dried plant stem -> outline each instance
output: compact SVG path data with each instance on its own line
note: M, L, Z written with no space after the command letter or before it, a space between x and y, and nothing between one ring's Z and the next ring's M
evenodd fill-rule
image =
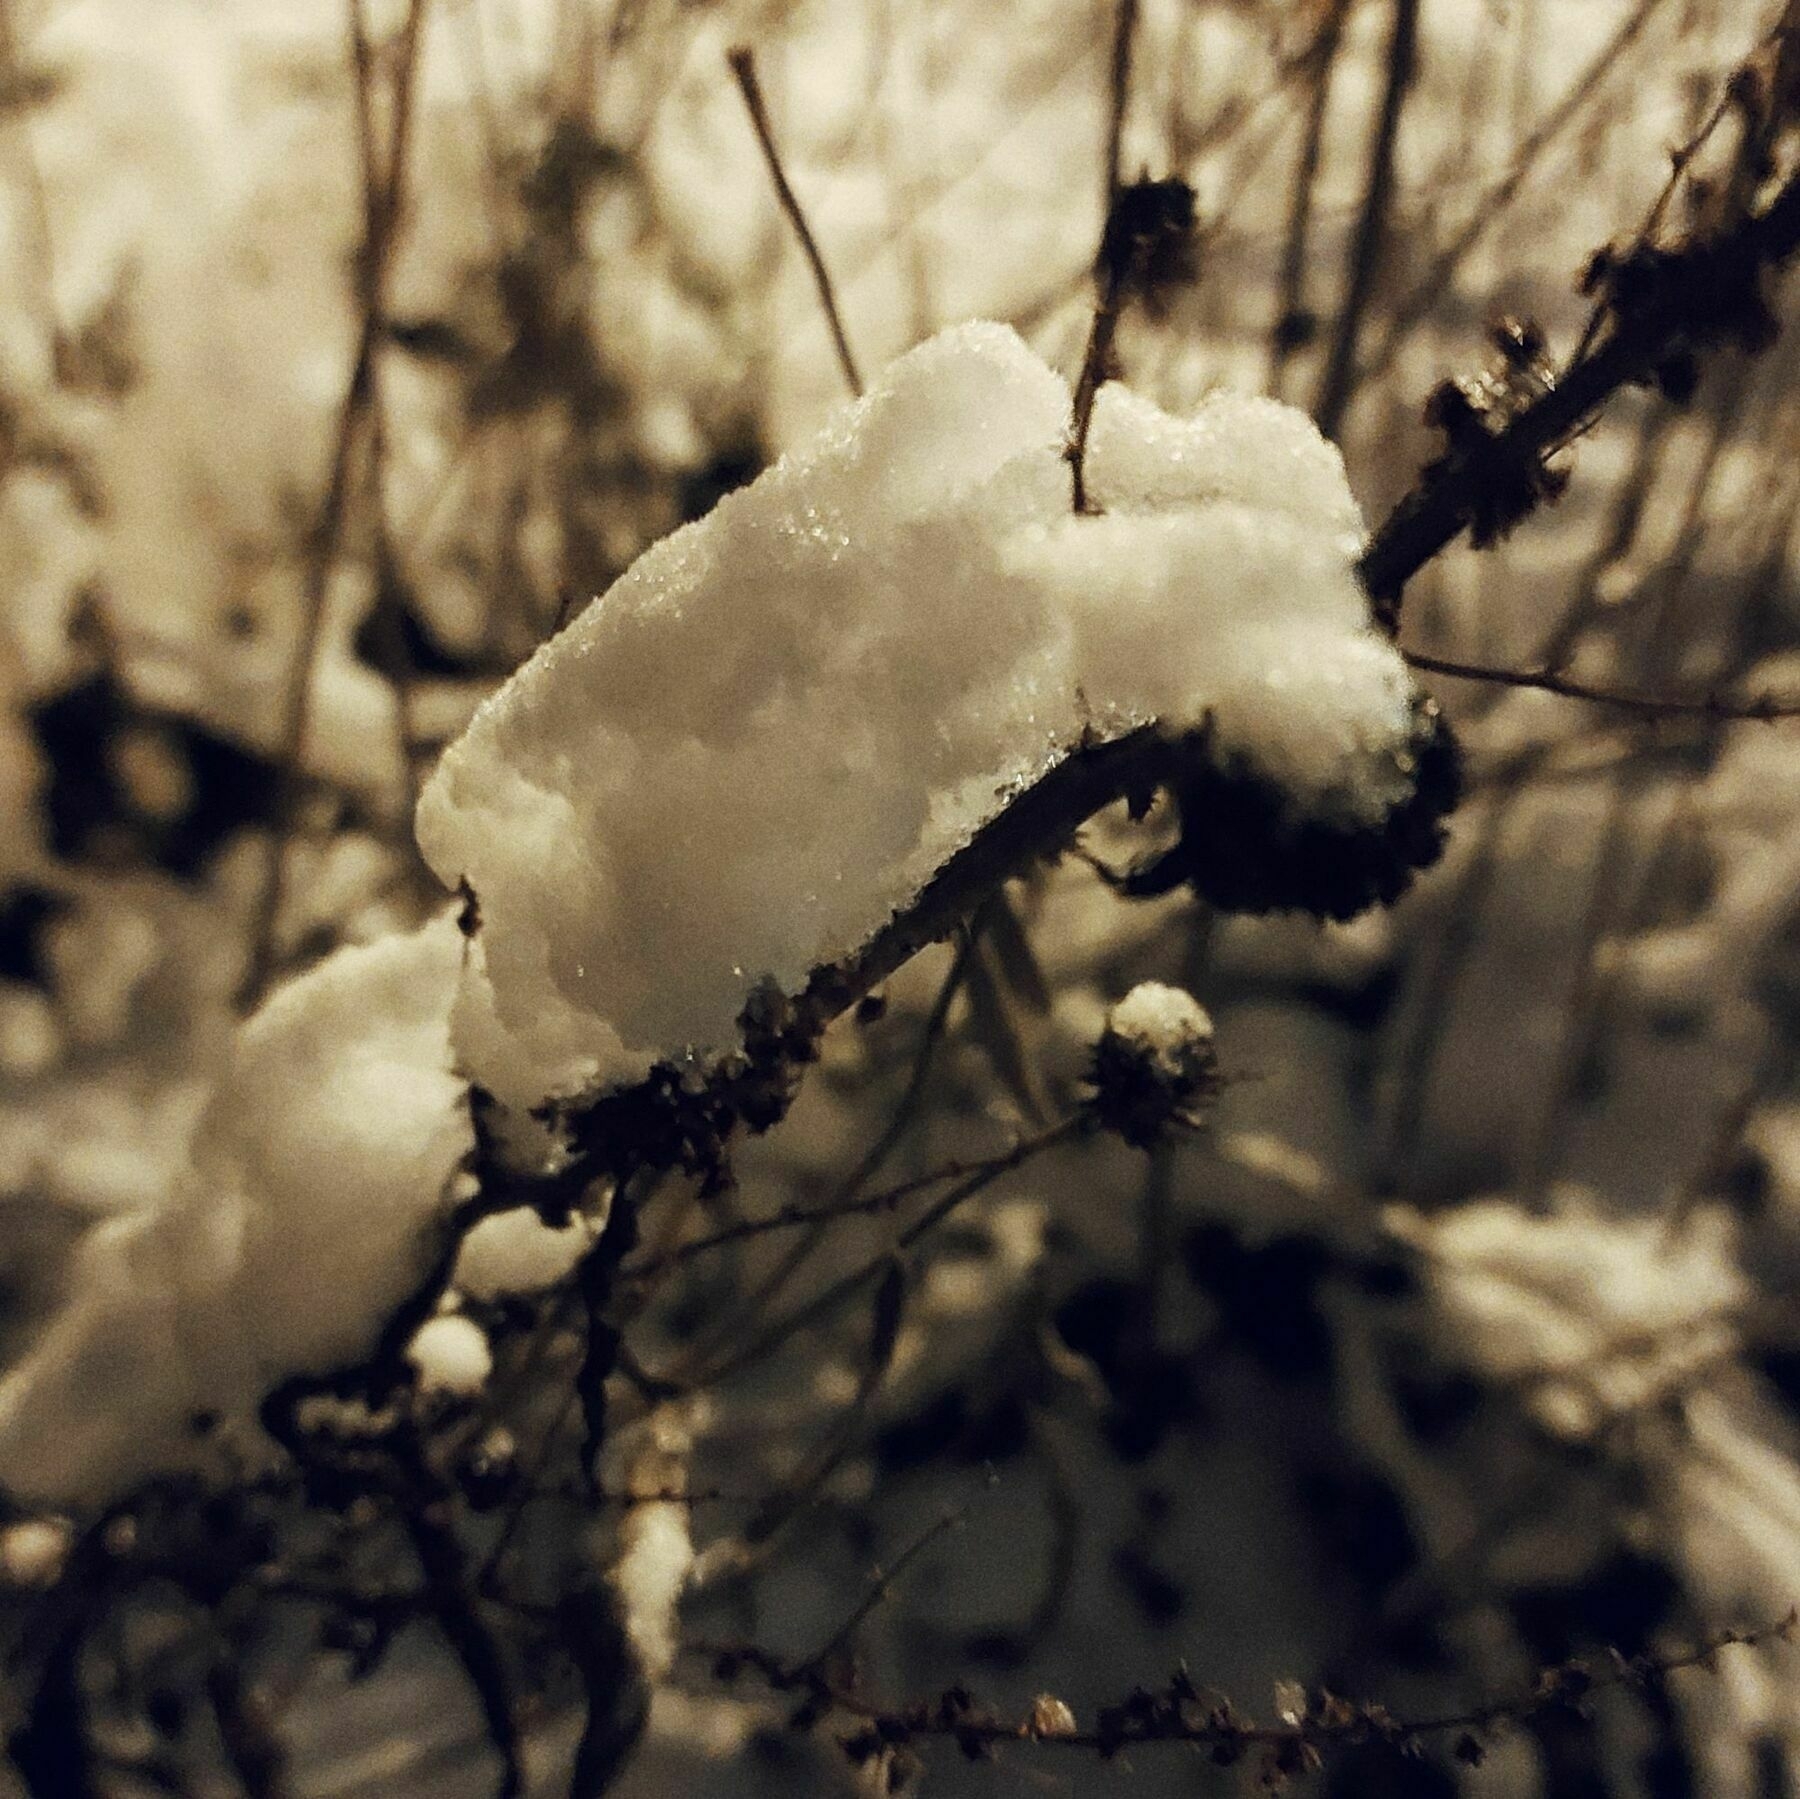
M1120 271L1102 270L1100 288L1075 389L1068 459L1071 468L1073 511L1081 515L1093 510L1086 488L1085 459L1095 399L1111 368L1113 344L1122 308L1123 280Z
M670 1375L679 1382L712 1359L748 1325L754 1322L789 1286L828 1237L830 1220L861 1194L914 1122L939 1048L947 1031L949 1014L978 939L979 919L957 932L957 949L939 986L912 1060L905 1089L882 1133L819 1210L820 1214L767 1275L758 1280L741 1302L694 1343ZM702 1252L690 1245L656 1257L653 1266L644 1264L639 1271L651 1276ZM762 1234L766 1227L762 1221L749 1221L748 1235Z
M810 269L820 303L845 381L852 395L860 396L865 388L840 315L827 266L798 199L785 173L755 66L754 52L747 46L738 46L727 52L727 60L742 95L782 209L791 224Z
M816 1671L823 1674L851 1641L863 1622L891 1595L893 1583L937 1542L964 1523L967 1507L956 1507L942 1513L915 1536L885 1568L876 1568L873 1581L857 1605L824 1643L792 1671L793 1679L804 1681Z
M1464 261L1505 214L1548 149L1593 100L1603 82L1669 0L1639 0L1612 35L1520 145L1507 172L1482 195L1465 222L1435 256L1424 274L1393 308L1378 344L1358 368L1358 381L1365 382L1386 371L1406 339L1448 291Z
M286 885L288 838L303 760L328 597L349 514L357 448L367 418L377 403L376 364L385 328L386 286L400 214L411 133L413 90L427 0L412 0L397 40L389 141L383 151L374 122L374 59L361 0L350 0L350 47L356 83L365 198L364 236L358 282L360 322L350 376L340 405L325 496L305 567L300 631L280 699L276 751L289 789L277 829L272 833L252 916L249 958L238 992L239 1005L248 1011L258 1003L275 971L277 934Z
M900 1233L893 1244L766 1327L724 1361L690 1384L695 1387L711 1386L760 1361L798 1333L825 1318L873 1282L890 1264L892 1256L906 1252L973 1198L1002 1178L1040 1155L1072 1141L1091 1127L1086 1116L1075 1116L1020 1142L1003 1155L978 1165Z
M1000 1154L975 1161L951 1160L929 1171L873 1193L831 1201L818 1206L786 1205L766 1216L741 1220L685 1243L646 1262L621 1270L629 1278L649 1278L670 1267L685 1263L736 1243L788 1229L825 1225L855 1217L875 1216L895 1210L907 1199L936 1186L978 1178L985 1181L1018 1167L1025 1155L1036 1153L1037 1137Z
M1046 1728L1041 1710L1017 1718L980 1707L965 1689L955 1688L935 1699L888 1707L869 1698L858 1686L833 1681L815 1659L793 1669L754 1645L691 1644L689 1651L708 1656L727 1674L751 1668L778 1690L805 1689L820 1710L833 1708L878 1726L877 1742L894 1745L931 1737L951 1739L972 1756L987 1747L1026 1743L1111 1756L1132 1746L1167 1743L1211 1748L1216 1760L1233 1761L1255 1751L1269 1756L1271 1774L1300 1773L1333 1751L1379 1742L1415 1754L1428 1739L1455 1736L1469 1759L1479 1761L1487 1734L1580 1706L1600 1692L1641 1687L1678 1672L1710 1667L1727 1647L1759 1648L1793 1639L1797 1618L1791 1613L1769 1625L1719 1631L1690 1650L1665 1655L1570 1661L1542 1670L1533 1685L1464 1710L1409 1719L1395 1716L1384 1707L1323 1697L1317 1707L1292 1723L1260 1724L1241 1715L1228 1702L1206 1700L1182 1672L1160 1693L1142 1689L1102 1711L1094 1728Z
M1357 381L1356 361L1361 331L1386 249L1396 182L1396 160L1400 123L1416 75L1420 0L1394 0L1393 26L1388 49L1386 81L1370 147L1367 181L1350 248L1343 297L1313 412L1321 430L1327 437L1338 438Z
M1755 53L1726 80L1721 82L1713 103L1689 137L1671 153L1669 173L1634 236L1633 246L1640 249L1652 242L1696 158L1709 143L1732 110L1738 79L1754 62ZM1591 310L1572 361L1579 362L1597 339L1605 320L1605 306L1598 304ZM1758 42L1759 50L1777 41L1794 11L1792 0L1784 0L1780 18Z
M1304 301L1314 197L1322 153L1325 121L1334 72L1351 0L1331 0L1307 53L1308 91L1306 112L1300 148L1296 158L1283 245L1276 311L1271 336L1266 384L1270 392L1278 395L1287 363L1312 330L1313 318Z
M1394 629L1406 582L1471 524L1481 495L1509 468L1541 465L1542 459L1574 437L1619 389L1648 378L1659 363L1693 338L1717 329L1722 273L1741 279L1787 264L1800 249L1800 177L1789 177L1766 208L1698 255L1671 268L1660 290L1614 321L1609 334L1554 385L1480 446L1442 459L1389 515L1375 535L1358 566L1379 618Z
M950 963L934 997L909 1068L906 1084L889 1120L879 1136L861 1158L837 1196L839 1203L847 1203L878 1173L913 1122L948 1026L949 1015L979 942L980 922L978 918L960 933Z
M1123 139L1130 94L1132 58L1139 11L1138 0L1118 0L1109 67L1109 92L1108 125L1105 154L1104 216L1110 213L1124 183L1123 158Z
M1100 247L1096 258L1097 298L1074 394L1068 460L1071 468L1073 509L1080 514L1091 510L1085 482L1085 459L1094 403L1100 386L1110 377L1112 348L1132 271L1130 255L1108 254L1115 237L1115 222L1123 185L1123 132L1129 100L1133 44L1138 21L1138 0L1118 0L1109 66L1108 128L1103 152L1104 194Z

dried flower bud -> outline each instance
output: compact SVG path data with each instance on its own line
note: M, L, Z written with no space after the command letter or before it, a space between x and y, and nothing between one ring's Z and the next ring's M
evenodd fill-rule
M1157 312L1171 290L1192 282L1196 272L1196 196L1191 186L1179 177L1156 180L1144 178L1123 185L1112 202L1097 261L1100 273L1125 296L1140 298Z
M1112 1008L1093 1054L1091 1077L1094 1091L1091 1107L1102 1126L1140 1148L1153 1144L1173 1123L1197 1128L1204 1120L1204 1109L1219 1085L1212 1020L1191 994L1160 982L1142 982Z

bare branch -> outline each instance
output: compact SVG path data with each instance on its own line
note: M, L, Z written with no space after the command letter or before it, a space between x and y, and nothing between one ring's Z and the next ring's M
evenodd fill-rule
M1474 1763L1484 1759L1488 1739L1498 1731L1582 1706L1598 1693L1646 1688L1677 1672L1712 1667L1722 1650L1792 1641L1800 1618L1793 1611L1775 1622L1750 1629L1722 1629L1687 1651L1655 1656L1574 1659L1542 1669L1531 1686L1458 1712L1401 1719L1379 1703L1352 1702L1326 1692L1307 1696L1305 1714L1279 1724L1262 1724L1244 1716L1226 1699L1203 1695L1183 1668L1160 1691L1141 1688L1100 1711L1092 1728L1071 1726L1067 1709L1046 1708L1041 1700L1026 1716L1011 1716L981 1705L960 1685L932 1698L889 1707L870 1699L856 1685L833 1681L815 1659L792 1668L754 1645L690 1644L689 1652L709 1656L720 1679L753 1670L778 1691L802 1689L810 1696L797 1721L806 1728L833 1709L871 1724L871 1731L844 1740L843 1747L853 1760L924 1738L949 1738L971 1757L1008 1744L1037 1744L1111 1757L1134 1746L1167 1743L1208 1748L1222 1765L1260 1753L1269 1785L1318 1766L1328 1753L1373 1743L1416 1754L1430 1738L1454 1737L1457 1758Z
M1127 247L1120 253L1117 224L1123 188L1122 154L1123 132L1129 97L1132 50L1138 15L1138 0L1119 0L1110 57L1108 129L1104 152L1104 185L1101 239L1095 265L1098 294L1075 390L1068 457L1072 473L1074 511L1084 513L1090 509L1085 486L1085 457L1092 412L1098 389L1110 375L1113 341L1125 299L1132 251Z
M1559 100L1525 138L1506 173L1490 187L1410 291L1394 307L1378 344L1358 369L1358 379L1364 382L1388 369L1403 342L1449 288L1464 261L1513 202L1545 152L1595 96L1604 80L1668 0L1640 0L1586 67L1575 78Z
M1105 165L1104 213L1110 214L1124 181L1122 158L1124 127L1129 103L1132 57L1139 10L1138 0L1119 0L1109 67L1109 105Z
M728 50L727 60L741 92L784 214L791 224L810 269L832 341L847 385L853 395L860 396L865 388L840 316L829 272L798 199L785 173L756 70L753 50L745 45Z
M911 1248L973 1198L1011 1172L1040 1155L1067 1144L1094 1127L1088 1115L1080 1113L1018 1143L1010 1152L978 1165L901 1232L891 1245L760 1331L732 1355L689 1384L695 1387L711 1385L766 1357L800 1331L825 1318L881 1275L894 1254Z
M1621 388L1650 379L1678 351L1733 342L1760 349L1768 315L1757 312L1763 275L1789 262L1800 249L1800 177L1789 178L1766 208L1715 240L1699 240L1659 254L1654 280L1610 310L1610 326L1596 347L1532 403L1515 413L1502 429L1458 444L1432 466L1377 530L1359 566L1379 620L1391 631L1396 628L1406 582L1477 519L1485 499L1516 484L1521 473L1542 472L1545 457L1574 438Z
M814 1207L790 1203L765 1216L740 1220L621 1271L628 1278L645 1279L730 1245L780 1231L833 1223L856 1217L874 1216L896 1210L905 1200L933 1187L979 1177L985 1181L1015 1169L1057 1135L1055 1128L1023 1141L1001 1154L976 1161L950 1160L924 1173L875 1192L837 1199Z
M1420 0L1394 0L1394 20L1389 44L1387 78L1371 144L1366 187L1351 245L1341 308L1313 412L1323 434L1336 439L1355 389L1357 352L1363 321L1385 253L1394 194L1399 126L1416 72Z
M815 1671L825 1673L839 1654L851 1641L857 1630L870 1614L891 1595L893 1583L916 1561L941 1538L962 1525L966 1516L967 1507L955 1507L944 1512L923 1530L884 1568L878 1568L867 1592L831 1637L793 1671L790 1678L805 1682Z

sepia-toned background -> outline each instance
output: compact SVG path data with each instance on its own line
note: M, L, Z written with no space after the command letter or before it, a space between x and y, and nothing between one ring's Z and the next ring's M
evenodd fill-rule
M1072 855L1016 881L969 951L929 950L887 988L885 1012L837 1026L787 1122L739 1149L725 1222L993 1156L1074 1104L1104 1007L1146 977L1187 985L1214 1014L1226 1085L1207 1135L1148 1155L1091 1142L1032 1160L932 1239L876 1382L864 1305L752 1354L730 1351L887 1241L880 1213L793 1244L760 1236L648 1286L626 1336L637 1366L684 1386L618 1453L674 1457L697 1494L684 1636L799 1656L854 1610L878 1569L931 1533L860 1633L869 1684L896 1703L964 1682L1013 1713L1052 1693L1082 1720L1176 1667L1260 1718L1322 1688L1426 1718L1519 1689L1570 1654L1669 1652L1800 1602L1800 1009L1800 726L1426 675L1463 741L1467 792L1442 859L1398 905L1344 924L1210 916L1190 896L1128 903ZM0 62L0 1357L17 1357L56 1307L71 1249L96 1222L161 1202L249 991L443 904L410 836L416 787L482 696L648 545L808 437L845 395L812 277L782 213L725 54L751 44L783 157L865 371L960 319L1003 319L1071 377L1087 340L1102 216L1116 7L1087 0L841 0L756 6L650 0L5 0ZM1320 412L1374 525L1442 448L1424 406L1441 379L1494 368L1499 320L1532 320L1566 359L1590 314L1576 283L1598 246L1702 217L1729 175L1727 116L1665 199L1672 166L1782 8L1715 0L1145 0L1135 42L1122 163L1193 184L1200 228L1193 279L1121 329L1122 376L1174 412L1225 385ZM1691 397L1628 389L1563 455L1568 491L1498 545L1446 551L1408 587L1402 642L1419 654L1646 696L1800 695L1795 339L1702 357ZM1800 1791L1800 1661L1779 1643L1636 1684L1502 1734L1479 1765L1358 1750L1300 1778L1331 1795L1772 1796ZM478 1716L432 1630L405 1628L367 1680L289 1621L250 1650L298 1796L479 1793L493 1786ZM833 1735L785 1728L796 1700L677 1655L622 1794L873 1791ZM969 1762L951 1741L924 1746L926 1791L1003 1795L1242 1790L1257 1777L1173 1748L1108 1761L1047 1746ZM534 1315L500 1354L510 1421L528 1437L557 1321ZM1368 196L1397 23L1418 14L1373 249ZM531 1726L546 1771L568 1746L567 1697L548 1679ZM713 1203L670 1181L645 1227L668 1245ZM178 1791L241 1791L178 1731ZM1120 811L1089 828L1087 849L1123 864L1144 841ZM563 1506L536 1520L547 1564L588 1524Z

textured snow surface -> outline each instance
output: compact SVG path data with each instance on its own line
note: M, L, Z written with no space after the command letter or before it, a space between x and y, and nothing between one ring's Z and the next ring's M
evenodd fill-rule
M55 1503L99 1499L200 1454L196 1414L237 1422L283 1377L346 1365L367 1353L390 1313L424 1273L430 1222L444 1215L451 1178L472 1144L463 1084L452 1072L447 1021L463 943L448 917L415 932L340 951L275 994L238 1032L225 1070L195 1129L187 1165L167 1202L97 1226L76 1256L67 1301L30 1354L0 1384L0 1486L18 1498Z
M1108 1010L1106 1031L1140 1048L1143 1054L1161 1063L1175 1065L1193 1053L1210 1050L1214 1037L1213 1021L1196 999L1185 990L1155 981L1140 982Z
M655 546L488 702L443 760L418 808L418 838L440 878L474 887L482 924L453 1029L464 1071L516 1106L631 1081L662 1057L711 1056L731 1046L747 992L765 976L796 993L812 968L857 949L1018 791L1081 741L1158 720L1173 731L1214 719L1218 744L1279 784L1297 811L1374 824L1409 788L1407 676L1393 649L1370 629L1352 565L1363 529L1337 454L1301 414L1273 402L1220 395L1183 421L1112 385L1099 396L1087 469L1104 517L1073 517L1064 448L1069 388L1006 327L976 323L949 330L894 363L871 394L706 517Z

